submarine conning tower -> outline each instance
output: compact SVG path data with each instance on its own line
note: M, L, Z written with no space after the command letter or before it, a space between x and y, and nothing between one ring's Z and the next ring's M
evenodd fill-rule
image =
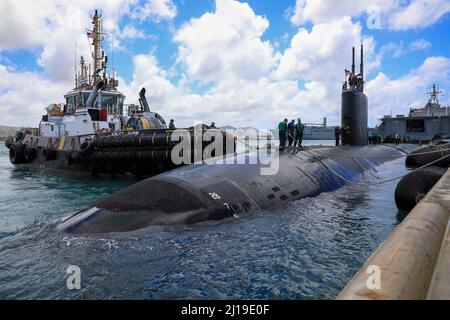
M367 144L368 110L368 99L364 92L364 80L363 45L361 45L361 56L360 71L357 75L355 72L355 47L352 48L352 67L351 71L345 69L346 79L342 85L341 106L341 125L342 145L361 146Z

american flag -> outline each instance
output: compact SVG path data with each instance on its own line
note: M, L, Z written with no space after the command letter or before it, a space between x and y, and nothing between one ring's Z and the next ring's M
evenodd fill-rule
M87 37L90 38L94 38L94 32L90 30L86 30Z

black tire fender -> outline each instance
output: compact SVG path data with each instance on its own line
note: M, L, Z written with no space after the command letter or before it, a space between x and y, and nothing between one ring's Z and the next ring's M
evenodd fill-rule
M95 139L93 139L89 141L84 141L79 147L79 151L78 149L79 154L83 156L87 156L91 154L93 152L95 145Z
M35 158L36 154L36 150L28 146L26 146L24 150L24 157L27 162L29 162L33 160Z
M25 156L25 146L24 144L20 142L15 142L17 143L11 143L9 150L10 163L15 164L20 164L25 162L26 161Z
M412 210L425 196L433 187L447 170L444 168L436 166L432 166L410 173L402 178L397 185L395 192L395 200L397 207L399 210L408 212Z

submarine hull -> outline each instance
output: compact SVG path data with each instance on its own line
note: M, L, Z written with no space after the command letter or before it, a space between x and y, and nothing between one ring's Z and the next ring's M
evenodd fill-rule
M90 207L70 217L58 225L59 230L79 234L129 231L153 225L190 224L208 220L218 220L251 211L279 208L302 198L315 196L323 192L335 190L345 184L359 179L365 172L382 163L406 154L416 147L411 145L396 146L378 145L372 145L363 147L349 146L343 147L316 148L307 150L295 149L274 154L279 162L279 170L271 175L263 175L261 170L265 165L255 161L256 154L242 154L234 157L236 164L229 164L222 160L213 164L196 164L175 169L145 180L98 201Z

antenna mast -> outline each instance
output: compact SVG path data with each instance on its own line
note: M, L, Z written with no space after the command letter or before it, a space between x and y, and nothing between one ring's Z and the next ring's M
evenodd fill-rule
M93 43L94 48L93 55L93 81L94 85L101 77L99 74L106 65L103 64L104 53L102 49L103 35L101 16L95 9L95 14L92 21L93 27Z

